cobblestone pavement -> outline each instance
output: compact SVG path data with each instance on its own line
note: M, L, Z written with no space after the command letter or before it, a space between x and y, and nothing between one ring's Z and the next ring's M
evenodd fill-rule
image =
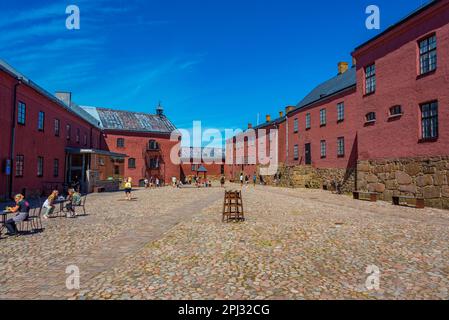
M201 190L164 188L151 190L141 190L133 193L135 201L124 201L124 193L110 193L90 195L86 205L88 216L75 219L56 218L43 221L45 230L41 233L13 238L0 238L0 299L62 299L74 296L72 292L66 289L66 267L76 265L80 270L80 278L81 286L99 273L121 264L127 257L140 250L149 242L160 238L168 231L183 220L188 220L203 207L211 204L222 196L220 189Z
M0 268L0 297L91 299L449 299L449 212L435 209L416 210L411 208L395 207L385 202L372 203L359 201L318 190L285 189L258 186L244 188L243 193L247 222L223 224L221 220L223 190L218 188L206 189L167 189L137 192L138 201L130 203L117 201L122 194L95 195L91 198L89 209L91 216L74 220L56 219L49 222L44 233L28 237L0 240L0 263L7 268ZM65 290L65 265L79 264L81 272L81 289L75 293ZM380 271L380 290L368 290L366 268L371 265L377 266Z

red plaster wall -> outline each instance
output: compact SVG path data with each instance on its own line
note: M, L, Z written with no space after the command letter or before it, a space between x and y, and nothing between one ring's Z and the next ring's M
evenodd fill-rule
M11 127L12 97L12 92L14 84L14 79L6 74L0 71L0 125L1 123L0 132L0 162L1 166L0 175L0 196L5 194L7 191L7 184L6 186L7 177L5 174L4 169L5 161L9 158L11 133Z
M355 88L340 94L327 100L288 114L288 154L287 165L305 165L305 143L311 143L312 166L316 168L346 168L355 166L357 158L357 141L356 136L357 128L359 124L357 106L355 103ZM337 140L340 136L345 138L345 153L344 157L338 157L337 152ZM345 105L345 119L341 122L337 122L337 105L343 101ZM320 110L326 109L327 121L325 126L320 126ZM327 147L327 154L326 158L321 158L321 151L320 144L321 140L325 140ZM306 114L311 113L311 128L306 131ZM294 147L297 144L299 148L299 160L294 160ZM299 128L298 133L294 133L294 120L298 118Z
M17 124L14 157L19 154L25 156L24 177L15 177L15 170L13 170L13 193L21 192L24 187L29 191L42 190L44 184L50 183L55 184L60 184L64 183L65 165L65 147L87 147L98 148L102 147L100 131L81 118L65 109L55 102L40 94L27 85L23 84L18 87L17 96L17 103L22 102L26 104L26 125ZM9 125L2 128L0 158L9 158L10 129L11 123L7 119L11 117L13 97L12 85L14 81L12 77L0 71L1 118ZM37 177L37 156L44 156L44 177ZM39 111L45 112L45 123L43 132L37 130ZM59 177L53 177L53 159L59 159ZM60 119L60 136L56 137L54 133L54 119ZM66 124L71 124L71 138L69 142L66 138ZM2 174L0 184L1 191L5 192L6 179ZM76 134L78 127L80 131L80 141L76 142ZM88 140L84 146L84 134L87 134ZM16 111L16 124L17 122L17 109ZM92 139L90 139L92 127Z
M361 160L387 158L424 156L447 155L449 151L449 82L449 1L442 2L404 24L387 36L382 37L353 53L357 61L357 78L358 82L356 103L360 109L358 122L363 123L365 114L369 112L376 112L377 120L374 125L362 127L359 132L359 156ZM439 103L439 140L434 142L420 143L421 135L420 104L428 102L437 99ZM419 62L418 40L436 32L437 40L437 69L435 73L419 78L418 74ZM374 62L376 63L377 85L376 94L364 97L364 67ZM394 121L388 120L389 108L395 105L402 105L404 116Z
M179 142L170 141L170 136L166 135L158 135L149 133L120 132L107 130L104 134L104 138L110 151L125 154L128 156L125 161L125 177L131 177L133 180L133 185L138 186L140 180L145 178L146 172L145 153L149 140L156 140L160 146L163 163L161 166L160 176L154 172L154 178L158 177L167 183L170 183L173 176L180 180L180 165L172 163L170 156L171 149ZM128 158L136 158L136 168L134 169L128 167ZM117 138L125 138L125 148L117 148Z

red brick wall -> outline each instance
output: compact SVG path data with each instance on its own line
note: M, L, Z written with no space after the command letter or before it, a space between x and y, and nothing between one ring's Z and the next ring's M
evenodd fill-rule
M170 136L166 135L159 135L148 133L136 133L126 132L106 131L104 134L105 141L110 151L125 154L128 156L125 161L125 177L131 177L133 180L133 185L137 186L140 180L145 178L146 174L146 168L145 157L146 149L150 140L155 140L159 143L161 151L160 154L163 160L160 172L153 171L152 175L161 179L166 183L170 183L173 176L179 179L180 177L180 165L173 164L170 158L170 153L172 149L178 142L170 141ZM125 148L117 148L117 138L125 138ZM128 168L128 158L132 158L136 159L136 168ZM159 153L152 153L154 157Z
M360 109L358 121L363 124L366 112L376 112L377 120L374 125L362 127L359 132L359 156L361 160L374 159L440 155L447 155L449 150L449 85L449 1L444 1L402 25L388 35L380 38L355 52L354 55L357 60L357 79L358 83L356 104ZM420 104L427 102L438 99L439 107L439 140L434 142L420 143L421 135ZM437 37L437 53L438 65L435 73L418 78L419 58L418 41L423 38L434 33ZM376 94L364 97L364 67L374 62L376 63L377 85ZM388 119L390 106L401 105L405 114L394 121Z

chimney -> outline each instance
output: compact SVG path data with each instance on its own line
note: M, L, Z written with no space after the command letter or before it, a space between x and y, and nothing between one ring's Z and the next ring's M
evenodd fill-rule
M287 106L285 110L286 110L286 114L287 114L294 110L296 108L293 106Z
M266 122L271 122L271 116L270 115L266 115Z
M161 102L159 102L158 107L156 109L156 113L158 116L162 116L163 114L163 108L161 104Z
M248 123L248 129L252 129L253 127L251 123Z
M71 107L72 99L72 93L70 92L56 92L55 94L56 98L64 103L69 107Z
M338 65L338 74L340 75L344 73L348 70L348 66L349 66L347 62L339 62Z
M282 118L284 114L281 110L279 113L279 117Z

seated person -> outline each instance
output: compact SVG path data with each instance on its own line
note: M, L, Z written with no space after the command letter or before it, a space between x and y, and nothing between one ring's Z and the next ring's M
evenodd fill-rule
M72 207L77 206L79 206L81 203L81 195L73 189L69 189L68 191L68 195L66 199L69 202L66 204L67 214L67 218L72 218L76 217L75 209Z
M44 219L48 219L50 215L52 215L55 209L55 207L54 203L58 198L59 192L56 190L54 190L44 203L43 206L44 211L43 216Z
M17 234L18 232L17 228L16 223L24 221L28 219L29 217L30 206L28 202L25 200L23 195L19 194L15 196L15 200L16 206L14 207L9 208L8 212L9 211L12 213L16 213L15 217L11 218L6 221L5 226L6 227L8 231L8 235L12 236Z

